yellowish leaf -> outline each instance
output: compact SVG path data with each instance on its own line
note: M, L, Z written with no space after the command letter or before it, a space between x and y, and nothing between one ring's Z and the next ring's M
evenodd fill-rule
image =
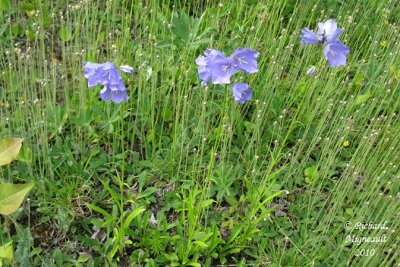
M18 157L18 155L21 147L23 139L21 138L7 138L5 139L1 139L0 142L0 166L2 166L8 164Z
M5 215L6 215L10 214L14 212L19 208L28 192L32 189L34 185L33 183L25 184L16 184L7 183L3 184L0 184L0 214Z
M0 247L0 262L3 259L11 263L13 262L13 252L14 254L13 248L12 241L9 242L1 246Z

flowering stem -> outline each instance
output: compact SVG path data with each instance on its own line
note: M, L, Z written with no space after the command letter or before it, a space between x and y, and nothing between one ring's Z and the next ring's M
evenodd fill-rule
M120 112L121 132L121 136L120 134L121 142L121 151L122 155L121 164L121 174L119 178L120 194L121 199L120 200L120 222L119 241L119 245L120 255L124 255L123 254L124 243L123 245L125 235L123 227L124 223L124 183L125 161L125 153L124 138L125 134L124 129L124 114L125 102L122 102L120 106Z
M124 110L125 104L123 101L120 107L121 131L121 147L122 159L121 168L121 172L122 178L121 176L121 181L124 182L124 177L125 159L125 154L124 137L125 136L124 129Z

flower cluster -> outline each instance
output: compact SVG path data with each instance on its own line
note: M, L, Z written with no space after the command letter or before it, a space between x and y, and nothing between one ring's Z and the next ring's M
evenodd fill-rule
M350 50L349 48L339 41L338 37L343 31L343 29L337 27L336 20L330 19L323 23L318 23L318 29L317 33L307 28L303 28L302 31L303 34L300 35L301 39L301 43L308 44L314 44L316 43L325 44L323 52L326 58L329 62L332 67L346 64L346 57Z
M206 49L203 56L199 56L196 60L196 62L199 67L198 71L202 86L206 85L210 81L214 84L229 84L232 75L238 71L242 71L248 74L258 72L259 70L257 66L257 60L259 53L254 50L246 48L238 48L228 57L220 51L213 49ZM235 83L232 88L235 100L242 103L252 98L252 92L248 84L240 83Z
M104 85L104 88L99 92L103 100L111 100L115 102L115 103L119 103L126 99L129 99L126 88L124 84L121 76L114 63L108 62L102 64L87 62L84 65L84 75L88 82L88 86L91 87L95 86L98 84ZM129 73L133 73L133 68L124 64L120 69L125 72Z

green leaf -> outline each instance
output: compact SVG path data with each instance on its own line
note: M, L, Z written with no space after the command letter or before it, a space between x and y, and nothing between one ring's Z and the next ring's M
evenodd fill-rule
M372 95L371 95L369 91L368 92L362 95L357 96L357 98L355 100L355 105L359 105L366 102Z
M227 261L226 257L225 257L221 255L220 258L220 262L221 264L225 264Z
M201 248L206 248L209 246L207 244L201 241L194 241L193 243L198 246L203 247Z
M124 222L123 227L123 229L128 229L130 224L131 223L133 219L146 210L144 207L139 207L137 208L131 212Z
M358 85L359 86L363 86L363 80L365 76L363 72L359 71L357 71L357 72L353 79L353 83Z
M22 2L20 6L19 4L19 8L20 8L25 11L30 11L35 10L35 5L32 3L28 2L24 2L23 4Z
M151 130L147 133L146 137L146 141L150 143L151 142L154 140L155 136L155 134L153 130Z
M304 170L304 174L306 175L306 182L310 183L313 182L314 179L318 177L318 172L317 167L318 166L314 165L310 167L309 167Z
M241 250L241 248L234 248L230 250L226 253L229 254L236 254L240 252Z
M172 40L173 39L167 38L169 39L164 39L159 41L158 43L157 41L157 48L162 48L171 47L172 50L175 50L176 48Z
M25 184L16 184L6 183L4 184L0 184L0 214L6 215L10 214L14 212L19 208L27 193L32 189L34 185L33 183Z
M179 257L174 253L169 254L165 253L162 255L168 260L172 262L176 262L179 261Z
M144 191L138 195L137 199L145 198L151 195L159 189L155 187L150 187L148 188Z
M97 39L98 37L97 42L98 44L102 44L104 42L106 34L105 32L101 32L99 33Z
M140 174L139 175L138 181L139 185L139 192L141 192L144 186L152 181L152 177L148 172L144 171Z
M176 37L183 39L185 41L189 39L190 29L189 30L190 24L190 20L188 16L184 11L179 19L176 13L174 14L173 18L173 22L172 31Z
M201 203L202 208L206 208L210 205L216 202L216 201L212 199L208 199L204 201Z
M21 147L23 139L21 138L7 138L5 139L1 139L0 142L0 166L2 166L8 164L18 157L18 155Z
M235 228L234 229L229 237L228 241L227 242L228 244L234 241L236 238L240 233L243 227L244 226L235 226Z
M248 121L244 121L244 125L247 131L251 131L251 130L256 128L256 125L255 124Z
M189 262L186 264L189 266L197 267L201 267L201 264L193 261Z
M120 198L118 194L111 188L107 182L102 180L103 179L99 179L100 181L110 194L113 200L114 200L117 204Z
M278 196L284 192L286 191L283 190L281 190L279 191L267 196L260 204L259 206L258 204L258 209L260 209L265 206L266 203L270 201L274 198Z
M65 42L70 40L72 36L72 30L64 26L61 26L60 31L60 39Z
M87 254L83 254L85 255L81 255L78 259L77 262L79 263L83 263L89 261L87 260L91 259L91 256Z
M12 241L11 241L1 246L0 247L0 262L2 259L6 260L11 263L12 262L13 262L14 253L13 248Z
M113 219L113 216L109 213L103 209L99 207L89 203L85 203L89 208L98 212L105 216L108 219Z
M353 215L354 211L353 213L353 208L345 208L345 210L346 214L351 215L349 216Z
M25 30L24 29L21 25L21 24L18 23L11 26L11 32L12 30L13 35L18 36L23 36L25 34Z
M0 11L10 9L11 7L10 0L0 0Z
M32 162L32 152L30 148L25 145L23 145L20 150L18 154L17 159L20 161L29 163Z
M58 248L56 248L53 253L53 256L55 260L56 266L63 266L64 260L64 255L60 249Z
M164 111L163 117L164 121L170 121L172 119L173 115L173 111L171 109L167 108Z

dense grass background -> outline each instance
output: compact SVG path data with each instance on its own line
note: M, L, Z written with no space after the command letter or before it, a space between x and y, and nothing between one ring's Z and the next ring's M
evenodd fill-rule
M1 218L0 244L14 239L16 265L25 266L206 266L221 264L265 266L394 266L400 263L399 245L400 131L400 90L399 29L400 7L398 1L170 1L90 1L0 0L0 137L16 136L25 138L24 144L33 151L32 163L16 162L0 169L0 182L35 182L35 189L17 214ZM253 99L242 106L233 100L230 86L212 85L200 87L195 60L207 47L221 50L230 55L238 46L258 50L260 72L249 75L235 74L234 80L248 82L253 90ZM118 65L129 64L135 68L135 74L123 76L131 99L120 104L100 101L99 87L89 88L82 74L82 62L99 62L112 61ZM300 45L300 28L316 29L317 23L330 18L335 19L344 31L340 40L351 49L346 66L331 68L323 56L321 45ZM386 242L357 244L348 240L346 236L375 237L386 234ZM356 230L357 222L387 223L388 230ZM308 77L306 72L314 64L317 68L316 76ZM361 250L373 252L373 256L358 256Z

